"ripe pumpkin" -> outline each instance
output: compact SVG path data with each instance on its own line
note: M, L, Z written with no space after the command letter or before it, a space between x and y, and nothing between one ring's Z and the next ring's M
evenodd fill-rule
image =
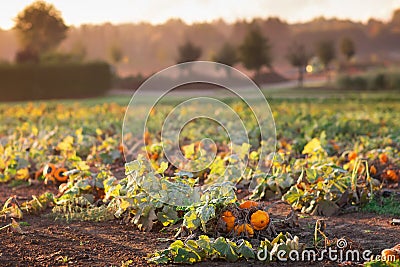
M248 200L244 202L239 205L239 208L244 209L248 209L254 207L256 207L260 204L257 202Z
M260 210L258 210L252 214L250 220L251 224L255 230L261 230L265 229L268 225L270 221L270 220L269 216L267 212Z
M234 229L235 219L235 218L231 211L224 211L221 216L222 220L226 223L226 232L229 232L233 230Z
M357 158L357 153L353 151L351 151L348 155L348 159L349 161L353 160Z
M382 259L387 261L392 260L400 260L400 254L394 249L384 249L381 253Z
M382 164L386 164L388 160L388 156L385 154L380 154L379 157L379 159Z
M48 176L53 176L56 169L57 169L55 165L51 163L48 163L43 169L43 175L47 177Z
M391 180L395 182L398 182L399 180L399 178L396 172L397 171L392 170L388 170L387 169L386 174L389 180Z
M375 175L377 172L377 170L375 166L373 165L371 165L370 170L370 174Z
M250 226L252 225L245 223L247 224L243 224L235 226L235 232L237 235L241 235L243 232L246 236L250 237L253 237L254 233L254 229Z
M54 177L57 181L62 182L66 182L68 180L68 176L64 175L65 172L67 172L67 169L63 168L60 168L56 169L54 173Z

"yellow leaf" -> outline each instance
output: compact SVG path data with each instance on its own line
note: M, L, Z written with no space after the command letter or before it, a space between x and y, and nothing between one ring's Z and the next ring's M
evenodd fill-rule
M314 138L306 144L302 152L302 154L312 154L322 149L321 143L320 142L318 138Z
M28 168L24 168L17 170L15 177L18 180L24 180L29 178L30 177Z

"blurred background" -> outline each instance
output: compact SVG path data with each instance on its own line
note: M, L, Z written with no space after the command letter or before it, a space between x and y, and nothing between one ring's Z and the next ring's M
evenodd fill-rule
M286 88L315 87L356 90L391 90L400 88L400 2L392 0L372 1L305 0L291 1L272 1L268 0L242 1L199 0L166 2L162 1L60 1L18 1L6 0L0 2L0 101L15 100L88 97L103 95L129 94L152 74L176 63L198 60L208 60L220 62L235 67L249 75L262 87Z

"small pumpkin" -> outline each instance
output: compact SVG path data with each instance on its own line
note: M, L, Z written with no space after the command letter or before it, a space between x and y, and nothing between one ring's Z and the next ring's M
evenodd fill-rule
M370 170L370 174L375 175L377 172L377 170L375 166L373 165L371 165Z
M348 159L349 161L353 160L357 158L357 153L355 151L351 151L348 155Z
M254 201L252 201L248 200L244 202L239 205L239 208L244 209L248 209L254 207L258 207L259 203Z
M43 175L46 177L55 175L54 174L54 173L56 170L57 169L55 165L51 163L48 163L43 169Z
M151 154L150 158L153 160L157 160L159 158L159 154L156 152L152 154Z
M387 178L392 181L397 182L399 181L399 178L395 170L387 170L386 173Z
M235 232L238 236L239 235L243 234L249 237L253 237L254 233L254 231L253 227L249 224L245 223L247 224L243 224L235 226Z
M63 173L67 172L67 169L63 168L59 168L55 170L54 174L54 178L59 182L66 182L68 180L68 176L67 176Z
M400 260L400 254L394 249L385 249L381 252L382 260L390 261L393 260Z
M224 211L221 216L222 220L226 223L226 232L229 232L233 230L234 229L235 219L235 218L231 211Z
M379 160L381 163L382 164L386 164L388 161L388 156L385 154L380 154L379 156Z
M270 221L270 219L268 213L262 210L258 210L252 214L250 220L251 224L255 230L264 230L268 225Z

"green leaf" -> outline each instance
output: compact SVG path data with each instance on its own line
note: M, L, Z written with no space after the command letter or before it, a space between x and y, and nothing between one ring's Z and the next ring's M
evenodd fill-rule
M125 163L125 175L130 175L134 173L136 171L140 170L141 166L141 165L140 161L136 160L134 161L132 161L128 163Z
M194 229L198 228L201 224L200 218L198 218L197 212L194 210L189 210L184 216L184 218L183 225L190 229Z
M196 212L198 216L200 219L203 232L207 232L206 225L207 222L211 219L215 217L215 209L214 205L205 205L196 209Z
M199 247L203 250L209 255L212 255L215 251L213 247L212 246L211 241L209 237L205 235L201 235L196 242Z
M171 224L174 224L179 218L177 213L173 207L169 206L164 206L162 211L158 212L157 215L158 220L165 226L167 226Z
M246 260L251 259L255 259L255 254L251 244L248 241L244 240L240 240L240 244L238 245L237 250L236 250L239 255L243 256Z
M238 260L239 258L239 256L235 253L235 249L229 244L227 242L225 238L221 237L217 238L219 239L216 239L213 245L213 248L217 251L220 256L230 262L234 262Z
M191 264L201 261L201 257L198 254L191 250L186 248L178 248L177 253L174 258L173 261L175 263L184 263Z

